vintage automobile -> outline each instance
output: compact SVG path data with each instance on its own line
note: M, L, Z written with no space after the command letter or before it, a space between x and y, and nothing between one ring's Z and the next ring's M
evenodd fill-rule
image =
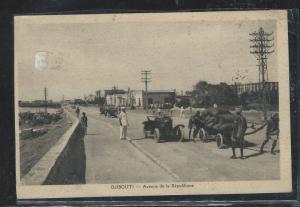
M182 124L177 125L173 128L173 121L170 116L164 115L160 116L146 116L147 120L143 122L143 129L144 137L147 138L150 136L154 137L153 138L157 143L163 140L166 141L175 140L179 141L183 141L184 139L184 125Z
M114 118L118 117L118 111L119 111L117 107L111 106L100 106L100 109L99 107L100 114L104 114L106 118L107 117L110 118Z
M114 107L108 107L107 109L106 107L105 116L106 117L110 118L114 118L118 117L118 110L119 112L118 108Z
M100 114L105 114L106 108L106 106L104 105L100 105L99 108Z

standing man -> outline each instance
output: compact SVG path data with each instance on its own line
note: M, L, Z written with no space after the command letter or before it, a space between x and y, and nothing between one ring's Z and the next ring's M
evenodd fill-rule
M181 106L180 111L180 118L183 118L184 116L184 108L185 107Z
M78 106L76 109L76 113L78 119L79 118L80 110Z
M125 108L126 107L122 107L121 109L121 113L119 115L120 131L120 138L121 140L125 140L127 137L127 126L129 126L127 115Z
M194 129L193 134L192 136L194 140L199 131L201 126L202 122L200 111L197 111L196 114L190 117L188 125L189 131L189 140L191 137L192 128L195 127L195 131Z
M246 158L243 156L244 140L245 133L247 129L247 123L246 119L242 114L242 110L239 106L237 109L236 107L236 115L237 115L234 121L234 123L232 135L231 140L232 138L232 150L233 156L232 154L231 159L236 159L236 157L235 148L238 147L240 148L241 159L242 159Z
M86 115L84 111L82 114L81 121L80 119L81 126L83 130L83 134L86 135L87 134L87 130L88 124L87 125L88 120Z

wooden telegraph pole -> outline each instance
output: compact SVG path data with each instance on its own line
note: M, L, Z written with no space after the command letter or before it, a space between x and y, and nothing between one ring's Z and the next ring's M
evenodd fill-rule
M143 70L141 71L142 79L141 77L143 83L144 82L145 84L145 99L144 104L145 102L145 108L147 112L148 110L148 83L151 82L151 76L150 78L151 72L150 70Z
M258 62L259 76L260 90L262 93L261 100L263 104L264 121L265 120L267 119L266 98L267 94L266 87L266 81L268 81L268 77L267 60L270 54L274 52L273 47L274 49L274 41L273 32L269 33L265 32L263 28L261 27L260 26L259 30L252 33L250 33L250 42L251 44L250 49L251 49L250 53L254 55L256 58Z

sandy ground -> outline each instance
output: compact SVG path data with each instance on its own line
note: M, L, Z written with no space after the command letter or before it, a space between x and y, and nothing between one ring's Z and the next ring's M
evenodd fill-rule
M65 113L63 117L63 118L56 123L49 125L43 127L45 127L49 129L48 133L38 137L24 139L20 139L20 161L21 177L22 177L27 173L28 173L33 166L40 160L57 141L67 130L70 126L70 122L66 116ZM41 128L42 126L40 126L36 128Z

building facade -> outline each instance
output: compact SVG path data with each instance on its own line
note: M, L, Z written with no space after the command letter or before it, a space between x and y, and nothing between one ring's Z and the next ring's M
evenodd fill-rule
M152 105L156 106L166 104L172 104L172 106L175 102L175 91L148 91L147 96L146 98L146 93L142 90L132 90L128 89L128 91L117 89L118 90L114 89L110 90L104 90L106 105L117 106L117 107L122 106L133 106L139 108L144 108L148 103L148 106Z
M265 98L266 103L272 105L278 105L279 98L278 89L278 82L265 82L265 97L263 94L263 90L262 83L257 83L239 84L235 84L236 93L242 103L262 103Z
M125 106L129 105L127 103L128 98L127 100L127 95L126 93L124 94L108 94L106 97L106 104L112 106Z
M154 105L158 105L169 104L173 105L175 102L175 98L176 96L175 91L171 91L165 90L166 91L159 90L161 91L149 91L147 94L147 104L149 105L153 104Z
M142 90L131 90L129 93L129 104L130 106L139 107L143 108L144 106L144 91Z

